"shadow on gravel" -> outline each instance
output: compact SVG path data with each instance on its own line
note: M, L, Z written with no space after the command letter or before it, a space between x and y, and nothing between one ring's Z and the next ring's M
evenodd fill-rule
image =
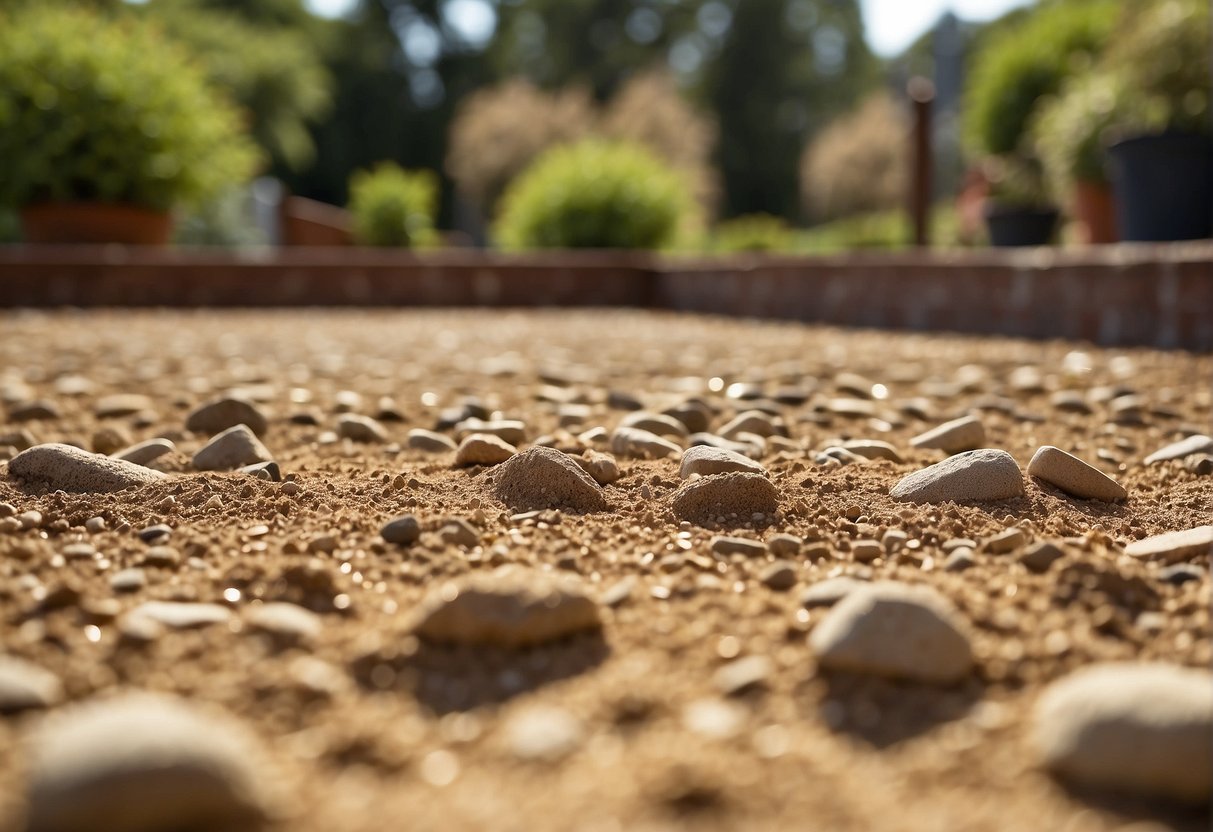
M979 682L971 681L956 687L944 688L843 673L823 674L827 689L818 704L819 715L833 730L850 735L878 749L883 749L925 733L945 723L963 718L985 693Z
M1061 783L1061 787L1073 799L1091 806L1096 809L1114 814L1126 824L1120 828L1128 829L1128 824L1143 824L1143 832L1156 829L1171 832L1207 832L1213 828L1213 805L1187 805L1171 802L1126 796L1105 790L1097 790Z
M556 642L521 650L484 646L443 645L414 642L401 653L387 646L360 658L353 665L354 676L363 687L373 690L396 690L409 693L437 715L474 709L483 705L500 703L548 684L590 671L609 658L610 649L601 632L582 634Z

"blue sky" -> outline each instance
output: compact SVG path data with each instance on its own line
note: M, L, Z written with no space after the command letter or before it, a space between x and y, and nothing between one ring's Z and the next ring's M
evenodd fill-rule
M867 38L874 51L883 56L896 55L925 31L949 8L960 17L967 20L987 20L998 16L1012 8L1029 4L1030 0L861 0ZM469 30L481 25L478 21L492 20L492 16L485 14L481 0L454 0L458 5L463 7L463 17ZM351 6L355 0L306 0L307 5L315 12L331 16L340 14Z

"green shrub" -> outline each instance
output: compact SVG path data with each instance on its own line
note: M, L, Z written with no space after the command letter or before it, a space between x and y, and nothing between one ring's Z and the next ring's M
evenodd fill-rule
M434 226L438 193L436 177L428 171L408 172L392 162L381 162L370 171L358 171L350 179L350 209L352 213L355 240L364 245L392 247L413 247L431 244L435 239Z
M818 254L833 254L856 250L893 251L909 248L913 240L913 229L905 211L882 211L850 217L814 227L798 234L797 249L805 253ZM950 248L960 245L957 213L951 206L935 206L932 216L932 237L935 248Z
M157 0L135 10L143 12L174 40L186 47L197 59L212 83L243 108L249 119L249 133L282 167L298 171L314 161L315 150L307 125L327 113L332 103L333 79L304 32L282 27L255 24L237 14L203 8L198 0Z
M715 228L711 238L711 250L722 253L761 252L785 252L794 248L795 238L793 230L784 219L767 214L754 214L739 217L719 223Z
M588 140L572 145L557 147L546 152L510 186L503 200L503 208L495 229L498 242L507 249L580 248L660 249L673 245L693 214L685 179L639 145Z
M1116 105L1121 96L1121 78L1109 73L1094 72L1069 80L1060 95L1041 104L1031 132L1035 149L1055 190L1060 190L1075 181L1106 183L1104 146L1116 119Z
M0 204L18 206L44 201L88 201L128 203L157 210L204 201L252 174L257 161L256 147L247 139L237 111L208 85L202 70L150 27L132 20L113 21L81 9L48 4L0 17L0 157L4 164L0 182Z
M1021 23L994 36L977 55L965 93L964 129L967 140L978 151L991 154L1008 154L1019 149L1039 100L1058 91L1065 78L1090 66L1106 44L1117 20L1119 4L1113 0L1070 0L1040 7Z
M985 161L984 170L990 185L989 196L992 201L1002 205L1029 208L1042 208L1050 204L1052 196L1040 160L1033 156L1021 154L1007 154L999 157L990 157Z
M1211 66L1211 12L1208 0L1154 0L1137 6L1118 31L1101 66L1102 71L1118 77L1114 127L1118 133L1149 133L1178 130L1208 134L1213 127L1210 122L1210 98L1213 74Z

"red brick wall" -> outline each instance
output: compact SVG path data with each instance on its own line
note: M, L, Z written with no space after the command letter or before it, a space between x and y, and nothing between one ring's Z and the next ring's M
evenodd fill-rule
M1161 246L1117 246L1069 250L993 250L802 258L750 256L721 260L653 257L630 253L570 252L516 256L461 250L418 255L400 251L359 249L272 250L261 253L173 249L0 247L0 307L97 306L264 306L341 305L632 306L825 322L842 325L1084 339L1103 344L1137 344L1213 351L1213 241Z

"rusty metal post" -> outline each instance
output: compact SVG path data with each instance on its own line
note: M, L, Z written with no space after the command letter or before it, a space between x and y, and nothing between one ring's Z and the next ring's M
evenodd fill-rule
M932 106L935 96L935 87L931 81L921 76L915 76L907 83L907 91L913 107L912 145L910 158L909 209L914 232L914 244L918 247L926 247L930 245L931 230L930 225L931 213L933 171L932 124Z

